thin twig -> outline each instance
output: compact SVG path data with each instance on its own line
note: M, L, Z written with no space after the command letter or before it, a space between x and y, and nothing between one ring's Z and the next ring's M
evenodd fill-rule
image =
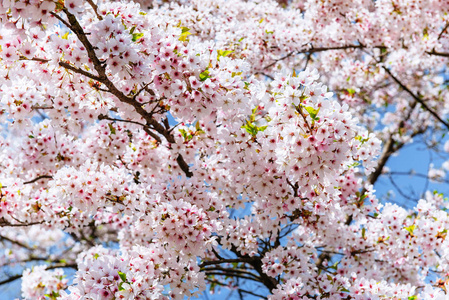
M49 175L43 175L39 176L29 181L23 182L23 184L30 184L42 179L52 179L53 177Z
M59 268L70 268L77 269L77 264L75 263L69 263L71 264L63 263L56 263L47 267L46 266L46 270L54 269ZM9 278L2 281L0 281L0 285L6 284L14 281L21 278L22 276L22 274L18 275L16 275L9 277Z
M93 9L96 15L99 20L103 20L102 16L100 14L99 16L98 10L98 6L91 0L86 0L91 6Z
M439 121L443 124L449 129L449 123L441 119L441 117L434 111L429 107L427 105L421 98L416 95L407 87L396 77L392 74L390 70L384 66L382 66L384 70L388 73L393 80L414 99L419 103L420 103L422 107L430 113Z
M169 143L174 144L176 143L174 136L153 118L151 113L147 112L141 105L131 97L126 96L123 92L118 89L106 74L106 66L97 57L93 46L88 39L83 29L79 23L76 17L65 8L62 10L66 15L69 22L68 26L76 35L86 49L89 58L93 64L94 69L98 72L98 76L96 76L87 72L86 76L91 76L90 78L94 79L103 84L107 87L109 93L113 94L119 101L133 106L137 113L143 117L149 126L155 130L164 137ZM179 154L176 160L181 169L187 177L192 177L193 175L183 157Z
M94 80L99 81L100 81L100 77L97 76L81 69L73 66L66 62L59 61L59 65L65 68L73 71L77 73L85 76Z
M200 264L199 265L200 268L210 265L216 265L226 263L238 263L240 262L247 263L255 259L256 258L250 257L239 257L241 258L231 259L222 259L214 261L205 261Z

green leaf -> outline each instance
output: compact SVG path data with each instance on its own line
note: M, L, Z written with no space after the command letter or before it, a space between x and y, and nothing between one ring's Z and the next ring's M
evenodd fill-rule
M247 120L245 125L242 126L242 128L244 128L247 132L253 136L255 136L256 135L258 131L257 127L248 120Z
M36 138L32 135L27 136L32 139L32 138Z
M339 269L338 268L338 264L341 262L339 261L335 262L332 266L328 267L335 270ZM328 278L328 280L333 281L331 278ZM330 276L329 274L328 276Z
M305 107L305 108L309 114L312 119L312 120L316 121L320 119L316 117L319 112L320 108L316 109L313 108L313 107L307 106L309 107Z
M352 95L350 96L354 95L356 91L355 90L351 88L352 89L347 89L347 92L350 94L348 95Z
M217 50L217 60L219 61L222 56L225 57L231 54L232 53L234 52L231 50Z
M188 36L192 34L189 32L189 28L185 27L181 27L182 31L182 32L179 38L179 41L187 41Z
M142 33L132 33L132 41L135 42L144 36L144 34Z
M428 32L428 28L427 27L423 29L423 39L427 39L429 35Z
M208 69L204 70L201 74L200 72L199 77L200 81L204 81L209 78L210 78Z
M358 165L362 165L358 162L355 162L349 165L350 168L360 166Z
M46 294L43 296L47 297L51 299L56 299L61 296L60 295L60 294L54 291L52 291L51 294Z
M123 288L123 284L128 283L129 285L129 282L123 282L123 281L119 283L118 287L119 291L125 290L125 288Z
M419 298L415 295L411 296L410 297L409 295L408 300L416 300Z
M359 135L354 138L359 141L363 144L369 140L369 138L363 138L363 137Z
M365 239L365 236L366 230L363 226L362 231L362 238Z
M366 194L364 194L360 197L359 201L363 201L369 196Z
M411 234L413 234L414 229L416 228L416 225L412 225L408 227L403 228L406 230Z
M123 282L127 282L126 275L126 274L120 271L118 271L118 275L119 275Z
M96 253L94 255L94 259L98 259L99 255L100 254Z
M116 134L116 130L115 129L111 123L108 123L108 124L111 134Z
M186 139L188 134L187 135L187 131L183 129L179 129L179 131L183 137L185 139Z
M136 29L136 26L133 26L130 30L130 34L133 34L135 29Z

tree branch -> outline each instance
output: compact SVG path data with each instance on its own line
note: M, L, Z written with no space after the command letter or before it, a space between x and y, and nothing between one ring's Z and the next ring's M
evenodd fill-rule
M44 222L44 221L28 223L24 222L20 222L17 224L10 223L10 222L5 220L3 216L0 220L0 227L25 227L34 225L43 224Z
M449 53L437 52L434 50L430 51L426 51L427 54L432 55L445 57L449 57Z
M235 274L231 274L224 272L223 273L216 271L212 271L210 272L206 272L206 275L222 276L226 276L228 277L232 276L233 277L245 279L254 281L256 279L249 277L248 277L244 275Z
M261 69L265 70L273 66L280 61L284 60L294 55L307 53L309 57L312 53L336 50L357 49L365 48L365 46L361 44L357 45L349 45L339 46L329 47L305 48L300 50L294 51L293 51L269 64ZM386 47L380 46L374 46L371 48L384 48Z
M200 264L199 265L200 268L210 265L216 265L226 263L240 263L238 262L248 263L257 258L251 257L239 257L241 258L231 259L223 259L215 261L205 261Z
M86 0L91 6L93 9L96 15L99 20L103 20L102 16L100 14L99 16L98 10L98 6L91 0Z
M138 122L130 120L126 120L113 118L100 114L98 117L99 120L107 120L121 122L130 123L142 126L144 131L156 140L160 145L161 141L162 143L161 138L151 131L148 125Z
M13 240L8 237L1 235L0 236L0 240L4 240L16 245L17 245L23 248L30 250L36 250L34 249L29 246L18 241Z
M421 98L416 95L408 88L397 78L393 75L389 69L384 66L382 66L385 71L389 74L392 79L416 101L421 104L422 107L434 116L437 120L443 124L449 129L449 123L441 119L435 111L434 111L429 107L427 105Z
M70 268L77 269L77 264L75 263L56 263L52 265L46 267L46 270L54 269L59 268ZM0 285L6 284L14 281L21 278L22 276L22 274L18 275L15 275L8 278L4 280L0 281Z
M77 73L85 76L92 79L97 81L101 81L99 77L95 75L81 69L73 66L66 62L64 62L60 61L59 64L60 66L73 71Z
M201 271L208 273L214 271L221 271L227 273L225 274L229 274L233 273L236 274L245 275L253 277L252 280L261 281L261 278L256 275L255 274L245 270L232 268L225 268L217 266L213 266L215 267L205 268L204 267Z
M43 175L39 176L29 181L23 182L23 184L30 184L42 179L52 179L53 177L49 175Z
M173 135L153 118L151 113L147 112L134 98L127 96L116 87L113 82L110 81L106 74L106 67L97 57L93 46L87 38L85 33L75 16L69 12L65 7L63 10L66 15L70 24L68 26L77 36L80 41L86 49L89 58L92 62L94 67L98 74L98 76L89 73L90 78L94 79L103 84L108 88L108 92L114 95L119 101L131 105L142 118L144 118L148 125L160 134L165 137L168 142L175 145L175 139ZM187 177L192 177L193 173L189 170L189 166L181 155L178 155L176 160L181 169Z

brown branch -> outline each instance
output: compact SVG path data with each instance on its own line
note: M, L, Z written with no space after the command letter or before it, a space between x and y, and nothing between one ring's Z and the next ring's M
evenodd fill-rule
M414 99L419 103L420 103L422 107L430 113L439 121L443 124L449 129L449 123L441 119L441 117L434 111L429 107L427 105L421 98L416 95L392 74L390 70L384 66L382 67L398 85L410 95Z
M246 275L232 274L232 275L228 273L224 272L212 271L211 272L207 272L206 275L222 276L226 276L228 277L232 276L233 277L245 279L255 281L255 279L250 277L244 276Z
M52 179L53 177L49 175L42 175L40 176L39 176L29 181L26 181L22 183L24 184L30 184L42 179ZM2 186L2 188L7 188L7 186Z
M133 98L127 96L116 87L113 82L110 81L106 74L106 67L97 57L93 46L87 38L83 29L74 15L69 12L65 7L63 10L67 17L70 24L68 26L77 36L80 41L86 49L89 58L93 64L94 68L97 72L98 76L88 73L92 78L105 85L110 93L114 95L120 101L133 106L137 113L143 117L149 126L165 137L168 142L175 145L175 139L173 135L153 118L151 113L149 113ZM189 167L181 155L178 155L177 159L176 159L181 169L186 175L188 177L192 177L193 173L189 169Z
M49 175L43 175L39 176L29 181L23 182L23 184L30 184L42 179L52 179L53 177Z
M42 109L54 109L54 107L52 106L31 106L31 109L35 110Z
M36 250L27 245L15 240L13 240L5 236L1 235L0 236L0 240L4 240L16 245L17 245L23 248L30 250Z
M29 223L17 221L20 222L16 224L10 223L10 222L6 220L2 217L2 219L0 219L0 227L23 227L35 225L42 224L44 223L44 221L36 222Z
M156 134L149 130L149 126L148 125L137 122L136 121L119 119L113 118L100 114L98 118L100 120L106 120L122 122L134 124L142 126L144 131L156 140L159 144L162 142L160 137L156 135Z
M278 59L277 59L272 63L262 68L264 70L269 68L273 66L280 61L284 60L294 55L307 53L309 56L314 53L335 50L357 49L365 48L365 46L361 44L359 45L349 45L339 46L329 47L307 48L295 51L293 51L282 57ZM384 48L386 47L380 46L374 46L371 48Z
M200 268L210 265L214 265L226 263L238 263L240 262L247 263L255 259L257 259L253 257L239 257L241 258L231 259L223 259L215 261L205 261L200 264L199 265Z
M49 59L41 59L43 58L34 57L30 59L29 59L24 56L20 56L19 60L35 61L39 62L46 63L50 61Z
M444 28L442 30L438 36L437 40L440 40L442 36L446 31L449 27L449 22L446 22L446 24Z
M21 275L16 275L12 276L7 279L0 281L0 285L6 284L14 281L21 278L23 276Z
M277 59L272 63L271 63L268 65L262 68L264 70L269 68L273 66L280 61L284 60L288 58L297 53L298 52L293 51L284 56L278 59Z
M244 293L245 293L258 297L262 299L267 299L267 297L251 292L244 290L240 288L238 288L237 291ZM218 281L219 280L214 280L206 278L207 281L214 284L226 287L228 287L231 285ZM232 284L232 288L236 288L238 286L234 284L233 286Z
M50 12L50 14L56 18L61 22L67 27L70 28L70 24L60 16L56 13L54 12Z
M249 271L240 269L230 268L225 268L217 266L213 266L215 267L203 268L201 271L205 272L207 274L208 272L217 271L221 271L227 273L225 274L230 274L232 273L241 275L245 275L253 277L255 277L251 280L261 281L260 277Z
M437 52L434 50L430 51L426 51L427 54L432 55L445 57L449 57L449 53L439 52Z
M231 246L230 251L234 253L238 258L245 258L245 259L249 258L250 259L246 262L251 266L252 266L254 270L258 273L260 278L260 282L268 288L270 292L274 290L277 287L278 283L276 279L265 274L262 269L262 258L264 257L254 256L250 257L249 255L242 255L242 254L235 246L231 244ZM221 244L220 237L218 237L218 241L220 245ZM253 280L255 279L250 279Z
M93 9L96 15L99 20L103 20L102 16L100 14L99 16L98 10L98 6L91 0L86 0L91 6Z
M77 264L75 263L56 263L52 265L46 267L46 270L54 269L59 268L70 268L77 269ZM6 284L14 281L21 278L22 276L22 274L18 275L15 275L8 278L4 280L0 281L0 285Z
M100 81L100 77L97 76L81 69L73 66L66 62L64 62L60 61L59 64L60 66L73 71L77 73L85 76L94 80L99 81Z

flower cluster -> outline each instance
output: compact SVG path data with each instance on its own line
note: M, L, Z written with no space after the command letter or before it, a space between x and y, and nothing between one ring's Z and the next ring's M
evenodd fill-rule
M22 296L26 299L45 299L45 297L49 295L54 298L59 297L62 291L67 288L68 281L69 280L65 278L63 269L47 270L45 264L40 266L36 266L31 269L27 269L23 272L22 283Z
M2 127L0 145L0 247L4 249L0 266L24 268L22 294L25 299L180 299L198 296L209 283L212 291L218 286L238 287L240 293L246 292L239 279L254 280L271 291L270 299L330 298L335 299L442 298L449 280L448 205L441 193L426 193L412 211L391 203L380 204L373 187L390 157L419 135L433 148L449 126L445 120L449 110L446 73L449 42L447 1L430 0L366 1L243 1L239 0L177 1L160 6L160 1L31 0L0 2L0 120ZM445 181L446 172L431 165L425 177L440 182ZM64 278L59 266L76 268L73 282ZM48 266L34 266L46 261Z

